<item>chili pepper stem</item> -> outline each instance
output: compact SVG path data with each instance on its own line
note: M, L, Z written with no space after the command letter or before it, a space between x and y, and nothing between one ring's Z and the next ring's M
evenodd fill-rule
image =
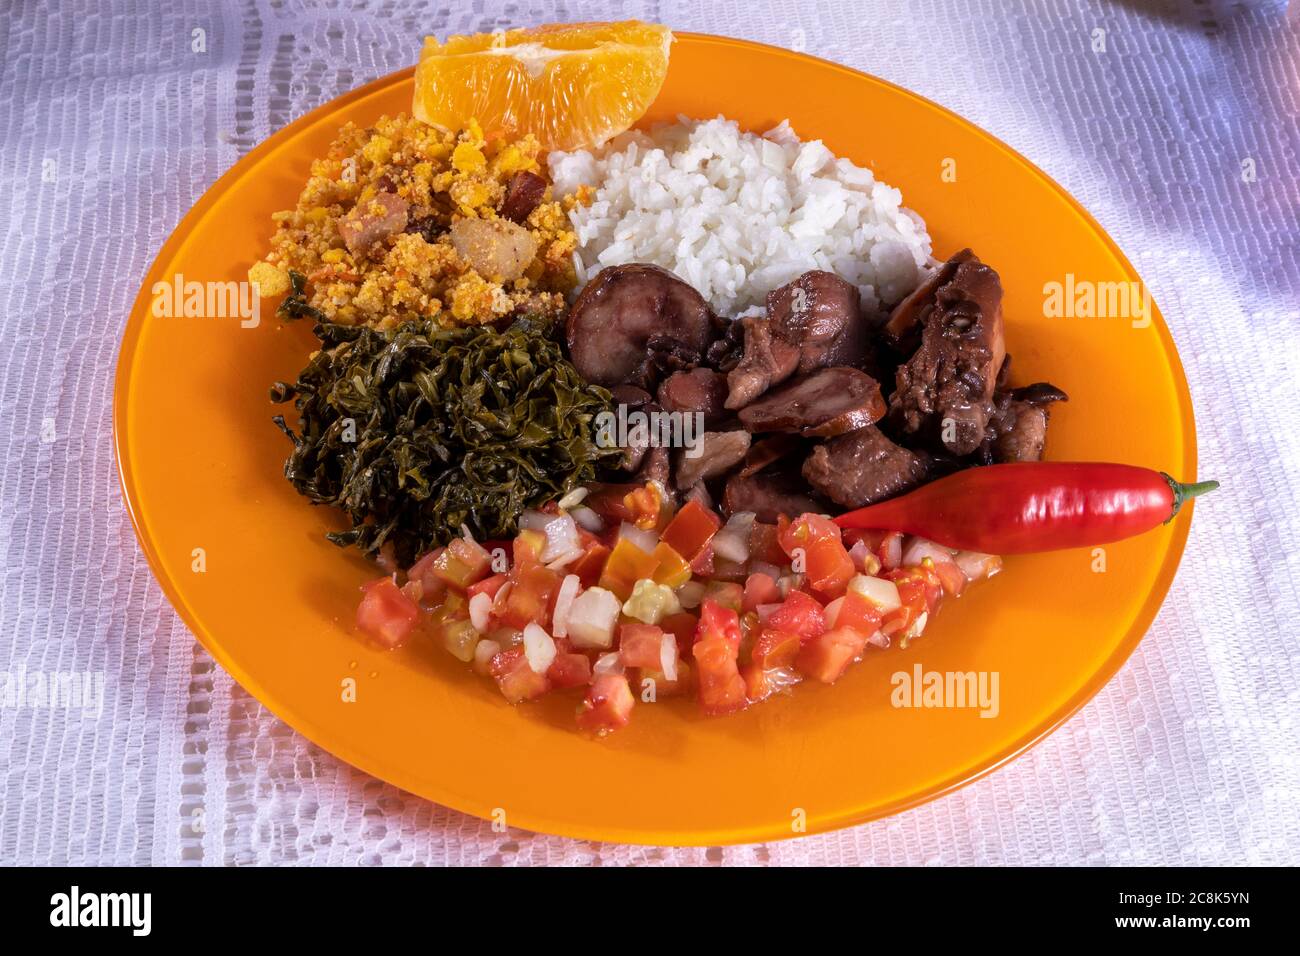
M1194 483L1180 483L1167 474L1162 472L1162 475L1168 482L1173 492L1174 499L1171 513L1164 523L1171 521L1178 513L1184 503L1188 500L1217 489L1220 483L1214 480Z

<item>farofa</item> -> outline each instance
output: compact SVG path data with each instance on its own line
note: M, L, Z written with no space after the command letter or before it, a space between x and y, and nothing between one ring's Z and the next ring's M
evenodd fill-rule
M486 140L476 121L459 133L445 132L403 116L383 117L371 129L345 125L324 157L315 161L295 208L273 215L277 228L270 253L248 272L265 297L289 292L289 270L308 277L307 302L334 322L387 329L426 316L447 325L484 324L517 314L559 315L576 280L572 260L577 240L561 203L552 199L550 189L521 225L536 243L536 253L517 279L480 275L454 249L448 231L453 223L464 218L496 219L510 179L520 171L544 176L537 159L541 147L535 137ZM408 203L405 228L379 239L368 249L354 255L339 228L353 211L379 219L387 211L385 191Z

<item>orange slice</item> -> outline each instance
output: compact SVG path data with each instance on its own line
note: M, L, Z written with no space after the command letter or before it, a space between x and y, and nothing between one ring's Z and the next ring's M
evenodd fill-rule
M666 77L672 33L664 26L633 21L555 25L468 36L452 36L443 44L433 37L426 38L416 73L413 113L417 119L444 129L458 130L475 118L486 134L535 135L546 149L573 149L596 146L627 129L643 115L657 95Z

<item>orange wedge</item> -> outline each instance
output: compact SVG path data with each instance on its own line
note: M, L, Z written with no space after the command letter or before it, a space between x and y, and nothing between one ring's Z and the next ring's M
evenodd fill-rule
M595 146L627 129L643 115L657 95L666 77L672 33L664 26L633 21L555 25L468 36L452 36L443 44L433 37L426 38L416 73L413 114L417 119L444 129L459 130L476 118L485 134L535 135L546 149L574 149Z

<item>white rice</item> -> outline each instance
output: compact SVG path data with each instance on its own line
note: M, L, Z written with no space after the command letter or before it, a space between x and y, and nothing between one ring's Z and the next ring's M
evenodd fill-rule
M744 132L730 120L693 121L682 116L677 123L658 126L648 134L630 130L596 152L550 153L549 166L557 195L572 193L583 185L594 187L594 199L570 213L580 245L574 259L581 285L606 266L634 262L654 263L673 272L696 288L719 314L733 316L762 308L767 293L813 268L834 272L860 288L865 308L874 310L897 301L916 286L930 262L931 242L921 218L903 206L900 191L876 179L871 171L834 156L820 140L801 142L786 121L761 136Z

